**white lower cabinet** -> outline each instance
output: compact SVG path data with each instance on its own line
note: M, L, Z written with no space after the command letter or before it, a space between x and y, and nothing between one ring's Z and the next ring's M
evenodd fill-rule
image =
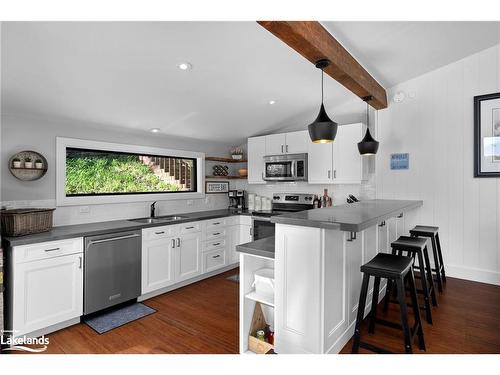
M15 336L26 334L80 317L83 313L83 238L72 240L75 244L73 250L77 249L78 253L65 255L55 256L48 255L43 259L14 264L12 270L12 327ZM48 248L41 249L42 254L61 251L48 243L38 245L42 248L49 244ZM12 248L14 252L22 253L25 247L21 246ZM32 250L35 245L28 245Z
M178 282L192 278L201 274L202 270L201 263L201 232L182 236L176 239L175 256L175 281Z
M142 251L142 294L148 293L168 286L175 282L174 273L174 258L173 254L175 243L175 238L165 238L146 242L143 238Z
M203 253L203 272L206 273L216 270L223 267L227 264L226 259L226 253L225 249L218 249Z

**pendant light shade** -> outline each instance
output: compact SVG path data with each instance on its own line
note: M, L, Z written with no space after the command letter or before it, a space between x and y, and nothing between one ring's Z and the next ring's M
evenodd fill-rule
M316 119L312 123L308 125L308 129L310 137L312 142L317 143L328 143L333 142L336 136L338 124L331 120L327 114L323 102L323 76L324 74L323 69L329 65L329 60L325 59L320 60L316 63L316 67L322 71L321 88L322 97L320 110L318 115Z
M364 98L364 99L367 104L367 130L365 135L363 139L358 144L358 149L360 154L368 156L369 155L374 155L378 152L379 142L374 139L371 135L369 128L369 106L368 102L373 98L371 96Z

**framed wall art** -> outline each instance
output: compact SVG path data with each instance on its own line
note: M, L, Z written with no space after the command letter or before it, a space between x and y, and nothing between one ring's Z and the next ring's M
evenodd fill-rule
M500 177L500 93L484 95L474 97L474 177Z
M229 183L228 181L216 182L206 181L205 190L206 194L224 193L228 193L229 191Z

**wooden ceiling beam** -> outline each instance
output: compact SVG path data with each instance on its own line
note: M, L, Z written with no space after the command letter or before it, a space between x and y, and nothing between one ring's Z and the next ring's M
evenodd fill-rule
M308 60L314 64L321 59L328 59L331 63L324 71L333 78L349 90L362 99L370 96L373 98L368 102L374 109L382 109L387 107L387 98L386 91L357 61L318 21L256 21L263 27L273 34Z

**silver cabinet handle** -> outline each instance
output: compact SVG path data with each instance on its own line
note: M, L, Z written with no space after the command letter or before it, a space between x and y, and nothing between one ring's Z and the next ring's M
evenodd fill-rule
M288 145L286 145L286 153L288 153Z
M185 229L194 229L194 226L188 226L190 227L185 227Z
M139 234L133 234L129 235L117 237L114 237L100 240L90 241L88 242L88 246L94 245L95 244L113 241L139 237L142 236Z
M175 248L175 239L170 240L172 241L172 248Z
M60 250L60 247L56 247L58 248L46 249L43 251L48 252L56 251Z
M212 256L213 259L218 258L221 256L219 255L215 255L217 256Z
M285 146L281 145L281 153L284 153L284 147Z
M79 269L82 269L82 258L80 255L79 260Z
M220 245L220 242L216 243L214 243L213 246L216 246Z
M383 220L379 225L379 227L384 227L386 224L385 220L384 222Z
M336 179L336 170L334 170L334 179Z
M162 234L166 233L163 231L159 231L161 232L155 232L155 234L160 235L158 234Z
M181 239L179 238L177 238L177 247L180 247L181 241Z
M404 216L403 213L401 213L396 217L398 218L402 218Z
M331 175L331 170L328 170L328 179L330 179Z
M218 235L221 233L219 232L216 232L212 233L212 235Z
M212 223L212 225L218 225L221 223L219 222L216 222Z
M250 235L253 236L253 231L254 233L253 228L253 227L250 227Z

